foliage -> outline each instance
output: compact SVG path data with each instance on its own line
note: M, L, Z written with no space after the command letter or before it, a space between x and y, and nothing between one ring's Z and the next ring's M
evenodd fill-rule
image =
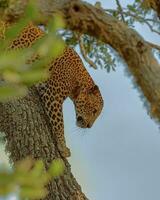
M49 22L47 28L47 32L44 37L40 39L36 44L31 47L24 49L12 50L8 49L8 47L12 41L30 21L35 20L40 17L37 10L32 1L31 0L26 9L24 18L15 24L9 27L4 30L3 22L0 23L0 75L1 80L0 93L0 101L4 101L12 99L16 97L21 97L25 95L27 91L27 87L32 85L47 78L47 69L43 66L46 66L52 59L56 57L62 52L64 45L62 40L57 35L57 29L64 26L61 17L57 16ZM25 198L34 199L39 199L44 197L47 193L45 187L48 182L53 178L57 177L63 172L64 166L61 160L54 160L46 172L45 167L41 160L35 161L30 158L28 158L18 163L12 170L5 169L7 167L0 167L0 197L4 197L12 193L17 193L21 199ZM28 62L34 55L38 55L41 58L33 63ZM0 137L0 141L3 142L3 137ZM3 1L0 1L2 7ZM3 33L4 31L4 35L1 35Z
M108 9L102 8L107 14L111 15L119 20L120 20L128 26L135 29L135 25L138 23L142 25L147 26L150 30L152 32L156 34L160 35L160 25L159 20L156 14L151 9L147 9L147 6L140 0L136 0L131 4L129 4L124 7L121 5L119 0L114 0L117 4L117 8L113 9ZM115 71L117 63L121 61L115 52L110 46L103 43L90 36L86 35L83 35L83 45L85 49L85 53L88 58L97 65L97 67L106 69L108 73L111 70ZM74 33L68 30L63 30L61 34L66 43L72 46L80 46L79 38L77 38L77 33ZM100 2L98 2L94 5L98 8L101 9L101 4L97 4ZM160 58L160 51L156 51L156 53Z
M109 46L102 42L97 40L94 38L87 35L85 35L83 39L84 46L88 55L90 59L93 59L93 62L98 65L99 65L102 70L103 68L107 70L107 72L110 72L111 68L114 72L115 70L116 65L115 62L115 58L112 57L111 54L112 49Z
M9 171L5 167L1 167L0 170L0 197L4 197L14 192L18 193L18 195L21 199L25 198L34 199L38 199L43 198L46 196L47 192L45 185L54 178L62 174L64 167L62 160L57 160L53 161L48 170L48 171L45 170L45 166L41 160L35 161L29 157L24 160L19 162L18 162L14 169Z
M65 30L61 32L60 33L66 44L71 46L74 47L78 45L79 45L79 49L80 47L79 42L77 38L80 37L81 37L84 49L85 49L85 52L84 52L94 64L98 66L102 69L106 69L108 73L109 72L112 70L115 71L116 63L115 53L113 49L109 46L99 40L95 39L95 38L88 35L79 36L75 33L72 32L68 30Z
M38 12L36 8L32 2L30 2L27 7L25 13L25 17L17 23L10 27L6 29L4 37L0 40L1 45L0 46L0 74L1 80L0 97L0 101L8 100L13 97L17 97L25 95L27 91L27 86L29 86L40 81L44 80L47 76L48 71L45 66L54 58L59 55L62 51L64 45L61 39L57 36L56 32L58 28L63 27L63 23L61 17L57 16L48 23L47 32L44 37L38 40L35 45L31 47L23 49L13 50L9 50L8 47L11 42L21 31L30 21L35 20L39 17ZM26 62L36 55L37 55L41 58L33 63Z

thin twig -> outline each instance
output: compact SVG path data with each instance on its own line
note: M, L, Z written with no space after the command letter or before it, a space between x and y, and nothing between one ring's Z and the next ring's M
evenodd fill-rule
M147 41L147 44L151 47L160 51L160 46Z
M123 15L123 9L121 5L119 0L116 0L116 3L120 14L123 22L125 23L125 17Z
M126 11L128 12L122 11L123 12L118 11L120 15L123 13L123 18L125 14L128 18L129 16L135 18L137 20L138 18L140 23L140 20L145 24L147 25L151 32L153 32L159 35L160 35L160 32L154 29L153 28L151 24L148 22L150 21L154 23L158 23L159 22L151 19L145 19L141 16L139 16L130 12ZM109 9L105 9L106 12L111 12L109 13L116 11L117 13L117 10Z
M86 54L85 48L83 44L83 40L81 35L79 38L79 44L81 53L83 57L88 64L95 69L97 69L97 67L95 63L87 57L87 52Z

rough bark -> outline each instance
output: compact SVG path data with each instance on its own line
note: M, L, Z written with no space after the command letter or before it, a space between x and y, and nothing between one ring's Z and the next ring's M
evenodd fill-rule
M15 162L29 156L36 159L42 159L44 162L47 169L52 160L57 158L61 158L60 154L56 146L54 134L51 129L48 117L47 117L39 96L36 89L33 87L29 92L27 96L23 98L17 100L13 100L7 103L0 103L0 131L4 132L6 136L6 149L9 154L11 161ZM70 165L67 160L63 158L65 166L65 173L61 176L53 180L47 187L49 193L45 200L88 200L83 194L80 187L75 179L72 174Z

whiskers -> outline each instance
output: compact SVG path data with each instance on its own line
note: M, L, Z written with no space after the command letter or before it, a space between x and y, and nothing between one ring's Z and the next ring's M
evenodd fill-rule
M87 134L88 133L88 129L86 128L81 128L77 126L75 126L71 131L74 135L75 133L80 135L84 135L83 136Z

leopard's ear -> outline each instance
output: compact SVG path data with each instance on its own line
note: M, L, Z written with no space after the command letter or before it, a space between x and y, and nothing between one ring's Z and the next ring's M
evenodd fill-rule
M99 87L96 85L94 85L89 91L90 94L97 94L99 91Z
M72 96L75 100L77 98L80 92L81 88L80 86L76 86L73 91L72 94Z

